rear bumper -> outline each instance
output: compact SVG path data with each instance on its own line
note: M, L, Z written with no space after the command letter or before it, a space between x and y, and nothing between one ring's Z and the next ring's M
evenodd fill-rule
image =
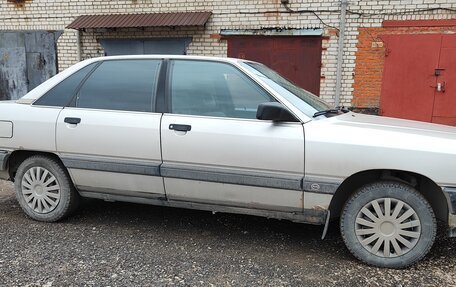
M3 150L0 150L0 179L6 180L9 179L9 174L7 168L7 161L11 153L11 152Z
M456 237L456 187L443 187L442 189L447 199L448 205L449 215L448 220L449 236L452 237Z

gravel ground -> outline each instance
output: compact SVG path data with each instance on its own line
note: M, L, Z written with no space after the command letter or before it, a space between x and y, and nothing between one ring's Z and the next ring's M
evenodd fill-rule
M369 267L357 261L346 249L339 234L336 223L331 225L326 240L320 240L322 227L254 217L177 209L122 203L110 203L94 200L85 202L72 217L62 222L49 224L33 221L23 214L14 197L12 183L0 182L0 286L456 286L456 239L450 239L440 236L429 256L418 264L406 270L391 270Z

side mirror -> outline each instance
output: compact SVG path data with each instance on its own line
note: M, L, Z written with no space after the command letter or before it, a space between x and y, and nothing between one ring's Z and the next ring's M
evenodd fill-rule
M260 120L270 120L278 122L295 122L297 121L295 117L280 103L276 102L266 102L268 103L263 103L259 105L257 111L256 118Z

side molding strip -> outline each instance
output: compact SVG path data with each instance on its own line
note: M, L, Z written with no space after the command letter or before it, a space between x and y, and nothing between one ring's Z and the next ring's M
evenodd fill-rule
M210 170L208 169L171 166L164 164L160 167L161 175L164 177L186 179L233 184L254 186L276 188L294 190L302 190L302 177L278 177L278 176L255 173L246 173L242 174L239 172L220 170Z
M100 159L93 157L84 157L62 157L62 161L67 168L101 171L154 176L212 182L242 185L283 189L303 191L317 193L330 194L334 194L338 188L340 184L339 182L325 182L316 178L311 180L304 180L302 176L261 172L256 172L219 168L213 168L187 165L167 164L160 164L159 161L154 162L130 161L122 160L116 161L112 160ZM3 155L0 151L0 164Z
M65 166L65 167L77 169L92 170L112 172L132 174L146 175L151 176L160 176L160 171L159 164L153 163L149 164L133 162L125 161L103 161L91 159L73 158L67 158L63 157L62 160Z

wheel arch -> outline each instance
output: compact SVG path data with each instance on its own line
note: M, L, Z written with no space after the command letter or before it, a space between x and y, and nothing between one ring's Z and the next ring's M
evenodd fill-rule
M45 152L30 150L17 150L12 152L8 158L6 165L7 165L10 178L13 182L18 168L23 161L33 156L40 155L48 157L58 161L60 163L64 166L62 161L58 155L54 153L50 152Z
M356 173L345 179L336 191L330 203L329 208L331 214L331 218L335 218L339 217L345 203L353 193L363 186L374 181L391 180L404 183L413 187L424 196L431 206L437 219L448 223L448 211L449 213L448 203L444 193L440 187L431 179L423 175L412 172L400 170L378 169L375 170L368 170Z

